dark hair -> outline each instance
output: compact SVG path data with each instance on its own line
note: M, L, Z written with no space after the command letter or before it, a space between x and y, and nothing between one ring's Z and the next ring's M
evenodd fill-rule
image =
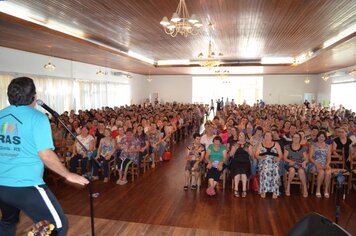
M215 140L219 140L222 145L222 138L221 137L217 135L217 137L216 135L213 139L213 143Z
M327 135L325 131L319 131L316 137L316 140L315 141L317 142L320 135L324 135L325 139L327 139Z
M13 79L10 83L7 92L9 103L12 105L18 106L25 105L29 105L34 101L36 92L36 88L32 79L27 77L20 77Z
M194 133L193 135L193 139L197 139L195 138L200 137L202 136L198 133Z
M278 135L279 133L279 132L277 128L273 128L272 127L271 132L273 131L277 133Z
M292 123L288 120L286 120L285 122L284 120L283 128L284 128L287 122L291 124Z
M261 126L257 126L255 132L258 130L261 130L259 131L263 132L263 128Z
M297 128L296 123L295 125L294 123L289 126L292 127L292 126L296 128Z
M317 129L318 130L320 129L316 126L312 126L311 129L312 130Z
M126 133L129 132L133 133L133 129L131 128L127 128L126 131Z

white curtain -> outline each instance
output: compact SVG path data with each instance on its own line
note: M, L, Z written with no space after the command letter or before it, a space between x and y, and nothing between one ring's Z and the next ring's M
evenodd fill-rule
M74 101L73 103L75 94L73 92L73 81L68 79L62 79L40 78L33 78L36 86L37 98L43 100L43 102L54 109L61 114L64 111L68 111L73 109Z
M107 82L103 83L95 82L87 82L79 81L75 87L77 88L77 93L80 94L77 101L76 105L78 109L82 109L99 108L107 106L112 107L126 105L130 105L131 96L130 89L130 84L120 83L111 83Z
M1 109L9 105L7 94L7 88L10 82L13 77L9 75L0 75L0 92L1 90L0 97L0 109Z
M38 77L30 76L34 81L37 91L37 98L42 100L59 113L73 109L75 110L84 109L99 108L107 106L111 107L125 105L130 105L131 97L130 88L130 84L121 83L105 82L76 81L71 79L66 79L43 77ZM0 75L0 87L1 91L0 98L0 108L3 108L9 105L7 95L7 88L10 82L15 76L9 75Z

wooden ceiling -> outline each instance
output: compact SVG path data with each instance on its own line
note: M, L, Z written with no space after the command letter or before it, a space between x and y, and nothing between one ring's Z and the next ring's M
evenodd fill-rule
M27 9L47 21L51 20L80 30L85 33L83 40L0 12L0 46L18 49L67 59L74 60L141 74L191 74L200 71L196 67L173 66L158 68L130 57L121 52L133 51L155 60L180 59L196 59L199 52L206 53L210 33L213 40L214 51L224 53L223 59L237 61L252 60L267 56L297 56L302 53L321 46L324 42L356 23L356 1L352 0L242 0L185 0L190 14L195 13L202 21L205 26L199 35L184 37L179 35L174 38L166 34L159 23L163 16L170 18L178 4L178 0L62 0L28 1L12 0L10 2ZM329 48L322 50L307 62L298 66L263 66L263 71L255 73L272 74L318 73L326 72L355 65L356 33ZM215 26L209 30L207 26L210 21Z

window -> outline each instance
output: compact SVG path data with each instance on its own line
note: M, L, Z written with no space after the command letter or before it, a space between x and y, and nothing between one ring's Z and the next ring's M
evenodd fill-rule
M356 92L355 94L356 88L356 82L347 82L343 83L336 83L331 85L331 103L332 107L334 104L338 109L339 105L343 105L346 109L352 109L354 112L356 109L356 102L355 104L356 98Z
M193 96L192 94L193 103L201 103L210 104L211 99L215 100L224 97L224 103L228 97L230 103L233 98L236 104L242 104L245 100L247 104L252 105L256 102L256 100L262 98L263 90L263 76L234 76L228 77L224 79L219 78L210 76L194 76L193 79Z

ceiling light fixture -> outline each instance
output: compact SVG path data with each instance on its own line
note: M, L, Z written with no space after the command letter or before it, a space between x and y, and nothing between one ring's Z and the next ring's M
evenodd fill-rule
M50 60L49 61L48 63L44 65L44 68L49 71L53 71L57 68L56 67L54 64L52 64Z
M187 7L185 3L185 0L179 0L179 3L177 8L175 12L174 12L170 21L168 21L168 17L164 16L160 23L164 28L166 34L168 34L172 36L172 37L176 37L178 33L185 36L186 37L189 35L195 35L199 32L199 28L202 27L202 23L198 20L195 14L193 14L190 18L189 13Z
M147 80L149 83L152 82L153 79L151 78L150 73L150 71L147 79Z
M304 81L305 84L309 84L310 82L309 75L307 73L307 76Z
M199 62L200 66L209 68L210 70L212 67L216 67L220 65L221 65L221 61L217 58L223 56L223 54L221 53L218 54L218 56L216 56L215 52L212 51L212 43L210 39L209 41L207 57L203 59L204 55L201 51L201 53L199 53L198 57L200 60Z
M343 39L356 32L356 24L354 24L342 31L340 33L333 37L323 43L323 48L326 48L334 44Z
M293 64L295 60L295 58L291 57L262 57L261 60L261 64Z
M189 59L174 59L170 60L158 60L157 62L157 66L174 65L190 65L191 63Z
M309 51L302 53L296 57L294 59L293 65L297 65L302 64L310 59L314 56L314 53L313 52L309 50Z
M354 69L348 72L350 73L347 73L351 76L356 77L356 69Z
M101 68L98 69L100 70L96 72L96 75L101 76L105 76L107 73L101 70Z
M219 76L217 77L223 80L227 78L229 74L229 71L221 68L221 69L215 71L215 73Z
M131 50L129 50L127 54L128 55L131 57L135 58L139 60L153 65L156 62L153 59L146 57L142 55Z
M327 82L330 77L330 75L326 74L325 74L321 77L326 83L326 80Z

